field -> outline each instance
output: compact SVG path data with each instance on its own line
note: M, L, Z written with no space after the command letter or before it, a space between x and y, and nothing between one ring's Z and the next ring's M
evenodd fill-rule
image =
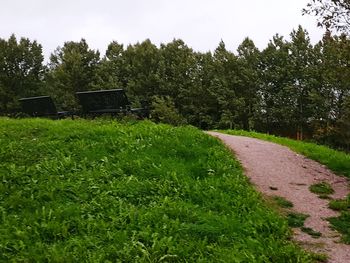
M104 120L64 120L58 121L31 119L17 120L2 118L0 122L0 174L2 182L0 186L0 261L11 262L310 262L312 258L289 241L290 233L286 220L273 211L253 189L242 173L241 167L226 148L215 139L192 127L177 128L145 122L130 122L120 123Z

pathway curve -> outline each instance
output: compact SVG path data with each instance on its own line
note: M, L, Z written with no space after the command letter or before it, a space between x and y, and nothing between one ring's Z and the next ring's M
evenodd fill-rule
M326 180L333 188L335 192L331 197L336 199L345 197L348 193L348 183L346 178L338 176L333 173L324 166L292 151L287 147L257 139L239 136L228 135L215 132L209 132L207 133L218 138L226 144L233 151L240 162L253 185L261 192L269 196L280 196L292 202L294 211L310 215L306 220L304 225L322 233L321 237L316 239L303 232L298 229L295 229L294 239L304 247L309 250L316 252L324 253L329 256L329 262L336 263L350 263L350 246L345 244L339 243L340 235L331 229L329 223L326 218L339 215L338 213L328 208L328 204L329 200L321 199L316 195L309 191L309 186Z

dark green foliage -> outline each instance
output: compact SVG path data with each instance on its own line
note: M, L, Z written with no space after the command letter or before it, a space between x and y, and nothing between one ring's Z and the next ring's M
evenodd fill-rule
M317 262L328 262L328 256L326 254L316 253L311 253L311 255L312 259L316 261Z
M340 216L338 217L329 218L328 220L331 224L333 228L343 234L342 239L343 242L347 244L350 244L350 212L348 211L342 211Z
M0 171L1 177L0 194L0 261L59 262L116 262L157 262L161 261L192 262L228 262L234 259L241 262L311 262L311 258L288 241L289 231L286 221L268 208L243 175L240 166L227 149L215 139L192 127L177 128L145 122L118 123L105 120L69 120L55 121L32 119L20 120L0 119Z
M309 187L309 190L314 193L324 195L332 194L334 193L334 189L326 182L324 182L320 183L314 184Z
M327 194L320 194L317 196L321 199L325 199L330 200L333 199Z
M302 227L304 224L304 222L309 215L307 215L299 213L289 213L287 216L289 226L292 227Z
M206 130L215 128L252 130L301 139L310 139L337 148L350 151L350 66L350 41L348 35L333 36L328 31L319 43L312 45L307 31L300 26L291 32L289 42L278 34L274 36L266 48L259 50L251 39L245 38L235 52L230 51L222 40L214 51L205 53L195 52L180 39L175 39L169 43L157 46L148 39L140 43L130 44L126 47L115 41L109 44L105 55L101 59L98 51L91 50L84 39L78 42L67 41L51 55L45 76L40 44L25 39L17 43L13 36L7 41L0 41L0 114L6 114L18 109L18 96L51 95L60 110L79 110L74 94L78 91L101 89L124 88L127 93L133 107L151 106L154 98L166 98L184 122ZM9 72L7 64L17 70Z
M301 230L306 233L315 238L319 238L319 237L323 235L320 232L316 231L311 228L307 227L301 227Z
M278 196L274 196L273 199L280 207L285 208L289 208L293 207L293 203L289 201L282 197Z
M97 68L100 61L100 56L98 51L91 50L85 40L83 39L79 42L74 42L72 41L64 43L63 47L58 47L50 58L49 71L46 77L48 92L57 102L60 109L67 110L77 110L78 106L75 100L75 93L79 91L84 91L94 89L94 83L97 82Z
M151 119L157 122L159 122L174 125L176 126L185 124L186 120L181 116L176 108L174 103L172 99L169 97L162 97L154 96L153 98L152 96L151 113Z
M9 113L14 113L19 111L19 107L18 98L39 95L43 92L43 79L44 69L43 62L44 58L42 52L42 46L35 41L31 41L26 38L22 38L18 41L13 34L8 40L0 39L0 114Z
M338 217L329 218L328 220L329 220L333 228L343 234L342 239L342 241L350 245L350 194L346 199L342 200L334 200L330 201L329 206L331 209L342 212L340 213L342 214Z
M348 197L347 199L341 200L342 199L335 200L331 200L329 203L329 208L330 208L337 211L345 211L349 209L350 207L350 201Z

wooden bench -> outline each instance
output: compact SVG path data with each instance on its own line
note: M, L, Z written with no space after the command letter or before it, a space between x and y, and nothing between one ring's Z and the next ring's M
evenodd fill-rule
M51 97L49 96L39 96L37 97L33 97L23 98L19 99L22 109L22 112L32 117L51 117L59 119L66 116L72 116L71 112L65 111L57 111L56 107Z
M148 111L143 108L132 109L130 103L124 90L122 89L113 89L109 90L101 90L91 91L77 92L76 95L80 105L82 106L82 115L93 115L110 114L114 115L122 113L123 114L132 113L137 115L143 118L148 116Z

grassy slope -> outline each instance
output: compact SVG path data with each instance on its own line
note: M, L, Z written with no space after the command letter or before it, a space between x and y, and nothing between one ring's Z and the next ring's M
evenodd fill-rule
M338 151L328 148L328 147L305 142L298 141L286 138L278 137L271 135L253 132L249 132L240 130L226 130L221 132L223 132L228 134L246 136L265 140L273 142L287 146L293 150L306 156L327 166L331 170L339 174L350 178L350 155L343 152ZM341 214L339 217L331 218L329 220L334 228L343 234L342 238L345 243L350 244L350 206L348 209L347 205L350 204L350 195L342 202L346 204L345 208L341 210Z
M2 118L0 122L0 174L2 183L0 187L0 261L61 262L111 261L136 262L309 262L310 258L288 241L288 228L286 222L265 205L243 175L239 165L219 142L196 129L188 127L177 128L145 122L124 124L102 121L65 120L61 121L39 120L12 120Z
M288 147L297 152L323 164L333 171L337 173L345 176L350 178L350 155L343 152L331 149L325 146L319 145L313 143L303 142L277 136L259 133L255 132L251 132L240 130L226 130L221 132L234 135L238 135L256 138L277 143Z

